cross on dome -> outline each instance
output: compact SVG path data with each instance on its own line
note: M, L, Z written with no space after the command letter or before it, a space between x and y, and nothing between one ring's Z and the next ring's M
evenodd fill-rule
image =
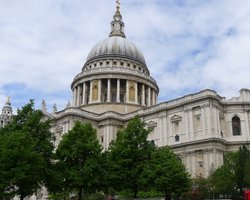
M119 12L120 7L121 3L120 5L120 0L116 0L117 6L116 7Z

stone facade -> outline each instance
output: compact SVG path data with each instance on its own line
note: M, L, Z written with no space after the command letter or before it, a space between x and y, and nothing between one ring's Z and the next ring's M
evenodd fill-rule
M158 147L169 145L182 160L193 177L198 176L208 176L211 171L223 164L223 154L228 151L233 151L238 149L240 145L246 144L250 146L250 90L243 88L240 92L240 97L227 100L218 95L214 90L204 90L198 93L185 96L181 98L157 104L153 106L144 107L132 112L125 113L121 113L113 111L100 112L88 111L82 107L71 106L61 111L55 113L50 116L55 120L53 127L53 131L57 134L57 145L62 135L70 130L73 126L75 121L90 122L97 130L99 140L105 151L108 147L110 142L116 139L116 133L128 123L133 117L137 115L146 122L148 127L152 129L149 140L153 140ZM102 107L116 106L116 104L110 103L105 103Z

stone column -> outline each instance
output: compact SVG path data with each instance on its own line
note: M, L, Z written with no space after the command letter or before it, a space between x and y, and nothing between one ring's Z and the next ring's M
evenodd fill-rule
M83 90L82 101L82 105L85 105L86 103L86 82L84 82L83 85Z
M145 86L146 85L142 84L142 106L145 106Z
M101 89L102 83L101 85L102 81L103 80L99 79L98 84L98 102L101 102Z
M138 84L139 83L135 82L135 103L138 104Z
M89 92L90 90L89 99L89 103L92 103L92 93L93 85L93 81L91 79L90 84Z
M76 106L76 97L77 93L76 95L77 90L76 92L76 86L73 90L73 106Z
M152 104L154 107L155 103L155 92L152 88Z
M111 86L111 81L112 80L108 79L107 84L107 102L110 102L110 98L111 92L110 90L111 90L110 84Z
M128 103L129 101L129 84L127 79L126 82L126 101L124 102Z
M77 94L77 106L80 106L80 95L81 89L80 85L78 85Z
M120 102L120 79L117 79L117 93L116 102Z
M147 106L151 106L151 89L152 88L148 87L148 99Z

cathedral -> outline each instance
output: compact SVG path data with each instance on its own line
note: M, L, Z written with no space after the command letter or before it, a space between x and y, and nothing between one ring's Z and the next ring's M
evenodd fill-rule
M5 125L9 123L12 117L12 109L11 105L10 98L8 98L5 104L2 109L2 113L0 115L0 128L4 127Z
M97 131L98 140L102 145L104 150L107 150L111 141L116 139L116 135L119 130L125 127L130 120L136 116L140 117L152 131L149 136L148 140L153 140L157 147L170 146L186 166L192 177L200 176L207 177L214 169L223 164L223 156L225 152L236 150L243 144L250 145L250 89L241 89L239 96L228 100L220 96L213 90L207 89L193 94L189 94L180 98L158 103L159 88L156 81L150 74L150 66L147 66L144 56L134 43L130 42L126 37L125 31L119 4L118 3L111 25L111 30L107 38L99 42L91 49L83 66L73 80L71 86L73 97L72 102L67 104L65 109L58 111L54 108L52 114L47 111L45 102L43 102L42 110L48 118L53 119L52 130L56 135L56 146L59 144L61 137L73 127L75 121L90 122ZM10 101L8 99L0 117L1 128L10 120L12 112Z

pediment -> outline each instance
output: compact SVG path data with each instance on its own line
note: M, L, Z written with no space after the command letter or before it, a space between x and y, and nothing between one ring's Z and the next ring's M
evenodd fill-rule
M171 117L171 122L177 121L181 121L182 119L182 117L178 115L173 115L175 116Z
M157 125L158 124L154 121L151 121L147 123L147 126L150 127L156 127Z

